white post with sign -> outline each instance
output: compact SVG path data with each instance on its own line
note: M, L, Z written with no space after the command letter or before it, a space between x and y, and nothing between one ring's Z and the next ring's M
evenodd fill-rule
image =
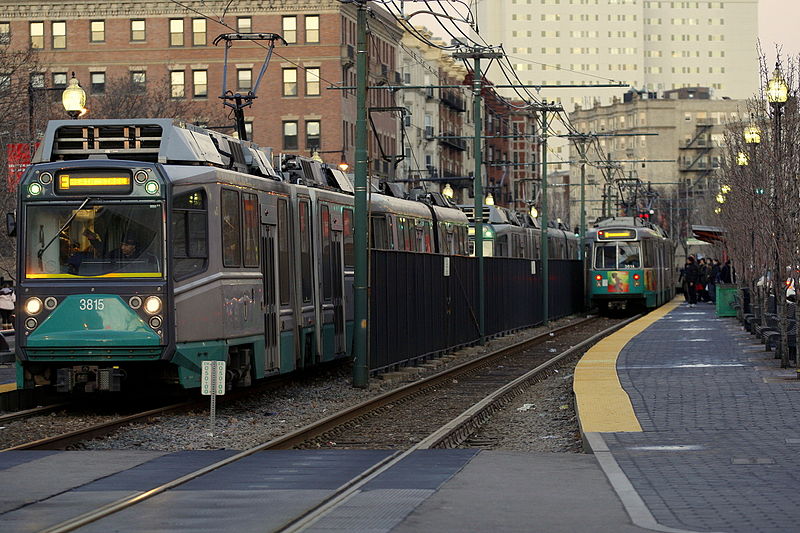
M210 395L210 436L214 436L215 425L216 395L225 395L225 385L226 363L223 361L202 361L201 388L202 395Z

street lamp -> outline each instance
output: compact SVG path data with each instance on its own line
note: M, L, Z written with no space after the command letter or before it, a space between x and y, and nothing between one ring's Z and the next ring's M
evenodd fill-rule
M488 206L492 206L495 205L495 202L492 194L490 193L486 196L484 204Z
M64 108L72 119L76 119L87 111L85 107L86 99L86 93L80 86L74 72L73 72L67 88L62 92L62 103Z
M454 198L454 191L450 184L448 182L442 190L442 195L451 200Z
M737 164L740 166L745 166L749 164L749 159L746 153L739 151L737 155Z
M531 205L530 209L530 213L531 217L535 219L538 218L539 213L538 212L537 208L533 205Z

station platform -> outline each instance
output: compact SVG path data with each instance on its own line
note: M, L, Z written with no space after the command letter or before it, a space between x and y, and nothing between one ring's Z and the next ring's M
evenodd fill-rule
M800 385L793 370L785 370L731 318L715 318L713 306L701 304L691 310L676 301L631 324L588 351L575 373L576 402L585 439L593 454L548 454L466 449L417 451L369 482L344 503L305 530L319 532L409 533L422 531L567 532L635 533L640 532L783 532L800 530L800 508L795 501L800 484L800 418L792 401L800 397ZM82 532L129 531L274 531L309 506L323 500L354 474L390 455L389 450L293 450L262 452L149 499L143 503L77 529ZM60 521L131 495L236 453L231 450L170 452L128 451L7 452L0 455L0 479L15 490L0 493L0 516L4 532L40 531Z
M800 485L800 409L800 382L794 369L781 369L778 360L741 327L735 318L716 318L713 305L700 303L692 309L677 299L595 345L582 359L575 374L576 405L584 438L636 525L659 531L783 532L800 530L800 510L795 501Z

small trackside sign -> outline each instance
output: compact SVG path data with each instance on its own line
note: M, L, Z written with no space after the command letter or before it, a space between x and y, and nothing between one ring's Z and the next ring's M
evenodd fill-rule
M223 361L202 361L201 388L202 395L225 395L225 383L226 363Z

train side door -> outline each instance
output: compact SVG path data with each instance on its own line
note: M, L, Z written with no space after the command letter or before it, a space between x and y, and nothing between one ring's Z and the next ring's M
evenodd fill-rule
M332 355L336 356L345 353L345 328L344 291L343 287L344 276L342 252L343 244L343 225L342 214L335 206L321 205L322 238L323 306L326 315L323 319L323 323L333 325L333 338Z
M280 367L279 346L278 342L279 320L278 283L276 272L276 238L277 230L274 222L262 225L261 267L263 276L264 310L265 367L265 373L273 373L279 371Z
M278 219L276 241L277 239L278 290L279 328L278 339L282 373L296 369L296 354L300 353L298 327L299 317L295 315L293 303L294 295L294 273L292 257L292 239L293 233L288 198L279 198L277 204L277 215Z

